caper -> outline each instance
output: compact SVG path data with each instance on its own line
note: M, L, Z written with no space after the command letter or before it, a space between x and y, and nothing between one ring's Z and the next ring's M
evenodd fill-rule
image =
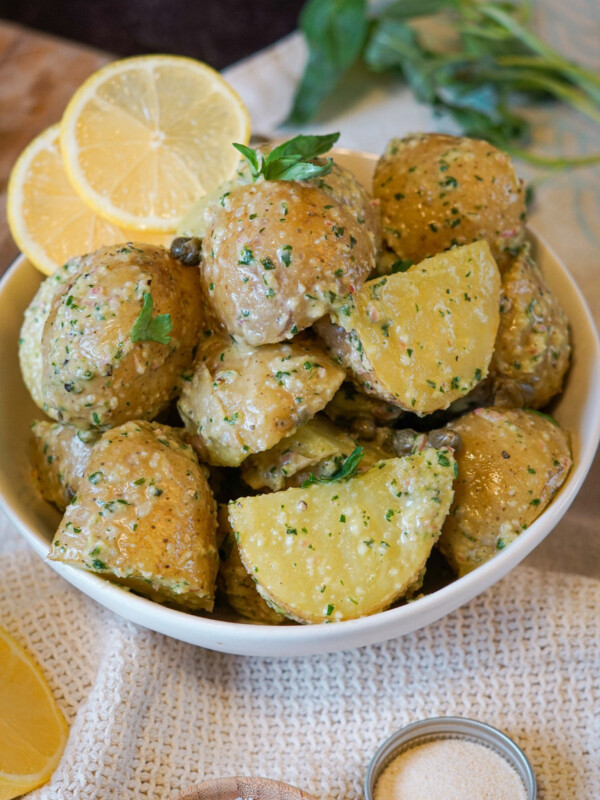
M353 435L360 439L367 441L372 441L376 437L377 429L373 418L366 416L357 416L351 420L350 430Z
M402 429L393 432L393 449L398 457L406 456L412 454L415 450L415 444L418 434L411 429Z
M456 451L459 449L462 443L460 435L456 432L445 428L430 431L427 436L428 442L431 446L437 449L444 447L451 448Z
M176 237L171 244L170 251L173 258L177 259L185 266L195 266L199 264L201 260L201 253L202 243L200 239L196 237Z
M523 408L528 406L531 402L535 393L533 388L529 383L508 378L500 378L495 381L494 390L494 405L502 408Z

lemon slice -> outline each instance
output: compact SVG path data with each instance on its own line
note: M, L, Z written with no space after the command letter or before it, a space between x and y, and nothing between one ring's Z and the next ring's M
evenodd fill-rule
M173 232L183 214L197 199L234 175L240 156L231 142L248 143L250 128L248 112L239 97L219 74L203 63L184 57L153 55L132 58L114 62L92 75L77 91L66 108L61 125L61 147L69 179L86 203L100 215L115 225L140 231Z
M139 233L120 229L97 215L83 202L72 187L65 172L59 145L59 125L54 125L39 135L23 152L12 170L8 186L7 212L9 225L15 242L31 262L46 275L51 274L71 257L88 253L102 246L139 239ZM171 237L164 234L150 234L143 237L150 244L168 244Z
M10 800L39 786L47 781L58 764L68 738L68 727L40 670L30 657L8 633L0 628L0 800Z

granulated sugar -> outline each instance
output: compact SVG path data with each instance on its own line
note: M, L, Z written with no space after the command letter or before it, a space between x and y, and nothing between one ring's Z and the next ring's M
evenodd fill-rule
M374 800L526 800L525 788L518 774L502 756L486 746L460 739L441 739L416 746L400 754L383 770L375 785Z

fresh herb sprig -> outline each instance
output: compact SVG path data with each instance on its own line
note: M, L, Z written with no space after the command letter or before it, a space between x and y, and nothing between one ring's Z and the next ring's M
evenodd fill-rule
M332 170L332 160L328 158L324 164L313 164L312 160L329 151L339 138L339 132L320 136L316 135L299 135L279 145L265 155L258 151L240 143L232 144L247 160L252 178L255 182L261 175L266 180L292 180L297 181L308 180L326 175Z
M327 484L352 477L355 474L364 455L364 449L358 445L345 460L339 469L335 473L328 477L317 477L310 472L309 478L302 483L302 489L314 484Z
M395 73L407 83L417 99L451 115L467 135L487 139L497 146L538 166L555 169L600 163L600 154L573 158L538 155L518 146L528 140L530 129L528 121L514 111L514 100L524 97L534 102L552 99L565 102L596 122L600 122L600 76L565 59L528 28L529 6L527 2L483 2L479 0L392 0L378 6L374 16L369 15L366 0L309 0L301 11L300 24L309 48L309 57L288 122L301 125L313 116L347 70L360 59L374 73ZM443 22L449 44L431 44L424 34L423 17Z
M171 338L169 334L172 328L172 324L170 314L163 314L152 318L153 304L153 298L149 292L143 293L143 304L142 309L132 328L130 337L133 342L142 341L154 341L163 344L168 344Z

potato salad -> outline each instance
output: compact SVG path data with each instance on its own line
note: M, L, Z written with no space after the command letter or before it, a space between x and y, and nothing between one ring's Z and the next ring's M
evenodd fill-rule
M235 144L242 157L235 177L203 197L187 212L169 249L139 241L109 246L74 257L43 282L25 314L18 348L23 377L32 398L47 417L32 424L31 459L39 492L64 514L49 551L49 559L95 573L149 599L196 614L227 613L251 624L331 623L374 614L434 590L433 572L460 577L502 552L540 515L568 476L571 460L569 435L546 411L561 390L571 357L568 321L537 264L526 234L524 191L509 157L486 142L437 134L420 134L392 140L376 165L373 186L363 186L329 152L338 134L297 137L281 144L255 148Z

